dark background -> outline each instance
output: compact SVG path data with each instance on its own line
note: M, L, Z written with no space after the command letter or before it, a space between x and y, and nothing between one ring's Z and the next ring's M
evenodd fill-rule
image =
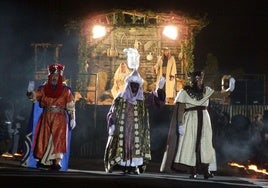
M0 96L7 96L23 100L25 96L28 80L32 79L32 72L34 51L30 43L39 43L46 42L63 44L60 54L60 60L68 65L66 68L66 74L72 74L73 69L70 66L76 62L77 48L78 43L77 38L66 34L64 25L71 20L78 20L93 12L106 10L123 8L130 9L148 9L156 11L182 11L194 17L202 16L207 16L209 23L196 37L196 43L194 52L195 58L195 68L202 69L205 65L208 53L212 53L218 59L220 70L224 73L229 73L236 69L241 69L247 74L267 74L266 64L267 60L266 56L268 49L267 43L268 19L268 12L266 0L256 0L252 1L238 0L173 0L167 1L137 0L130 1L122 0L113 1L97 0L99 1L87 0L68 1L64 0L2 0L0 3L0 10L1 14L0 23L0 74L2 78Z

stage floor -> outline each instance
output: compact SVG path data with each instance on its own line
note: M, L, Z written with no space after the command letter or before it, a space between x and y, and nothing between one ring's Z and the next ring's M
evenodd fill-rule
M184 173L163 173L157 172L156 167L148 168L145 173L139 175L129 174L124 174L120 171L115 171L111 173L107 173L103 170L102 161L98 160L75 159L71 160L69 170L65 172L57 171L51 171L24 167L20 166L20 161L17 159L12 159L0 158L0 178L2 186L36 186L56 186L58 185L63 186L88 187L140 187L153 188L176 187L222 187L226 188L231 187L268 187L268 178L264 176L261 178L243 176L235 171L234 170L232 175L223 175L217 174L212 178L205 181L201 175L195 180L189 179L189 175ZM157 166L160 164L152 164L152 166Z

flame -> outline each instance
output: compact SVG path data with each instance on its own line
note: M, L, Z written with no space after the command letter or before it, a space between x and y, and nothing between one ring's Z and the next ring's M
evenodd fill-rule
M258 169L256 165L250 165L249 164L248 169L251 170L262 173L268 175L268 171L267 173L266 169Z
M14 153L14 156L19 157L21 157L23 155L19 153Z
M263 174L268 175L268 173L266 169L257 169L259 168L255 165L251 164L247 166L243 165L233 162L229 162L228 165L233 166L240 168L243 168L245 170L252 170L256 172L262 173Z
M245 169L247 168L243 165L240 165L240 164L233 162L229 162L231 163L227 163L231 166L234 166L240 168L244 168Z
M1 156L5 158L13 158L13 155L7 152L5 154L4 152Z

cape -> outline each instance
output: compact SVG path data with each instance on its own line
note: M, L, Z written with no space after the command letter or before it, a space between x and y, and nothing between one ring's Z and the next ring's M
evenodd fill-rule
M30 116L27 130L24 142L23 150L23 154L21 162L21 165L25 167L37 168L37 162L33 155L32 146L34 139L34 135L37 125L37 123L43 111L43 108L41 108L38 101L36 101L32 106L31 116ZM68 146L66 154L65 152L61 161L62 169L61 167L60 171L66 171L68 170L69 158L70 153L71 133L71 129L68 129ZM68 121L66 121L70 123L70 119L69 115L67 115ZM64 113L68 114L67 112Z

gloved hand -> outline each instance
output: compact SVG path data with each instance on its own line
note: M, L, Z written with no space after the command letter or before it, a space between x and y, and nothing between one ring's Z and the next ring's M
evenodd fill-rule
M108 134L110 135L108 136L113 136L115 128L115 125L111 125L109 128Z
M184 135L185 131L184 125L183 124L179 124L178 128L178 132L180 135Z
M71 119L70 124L71 129L73 130L76 126L76 121L73 119Z
M235 88L235 80L232 76L229 81L229 87L231 92L233 92Z
M164 85L165 85L166 79L162 76L159 81L158 84L157 89L163 89Z
M28 86L27 92L32 92L34 89L35 85L35 81L29 81Z

